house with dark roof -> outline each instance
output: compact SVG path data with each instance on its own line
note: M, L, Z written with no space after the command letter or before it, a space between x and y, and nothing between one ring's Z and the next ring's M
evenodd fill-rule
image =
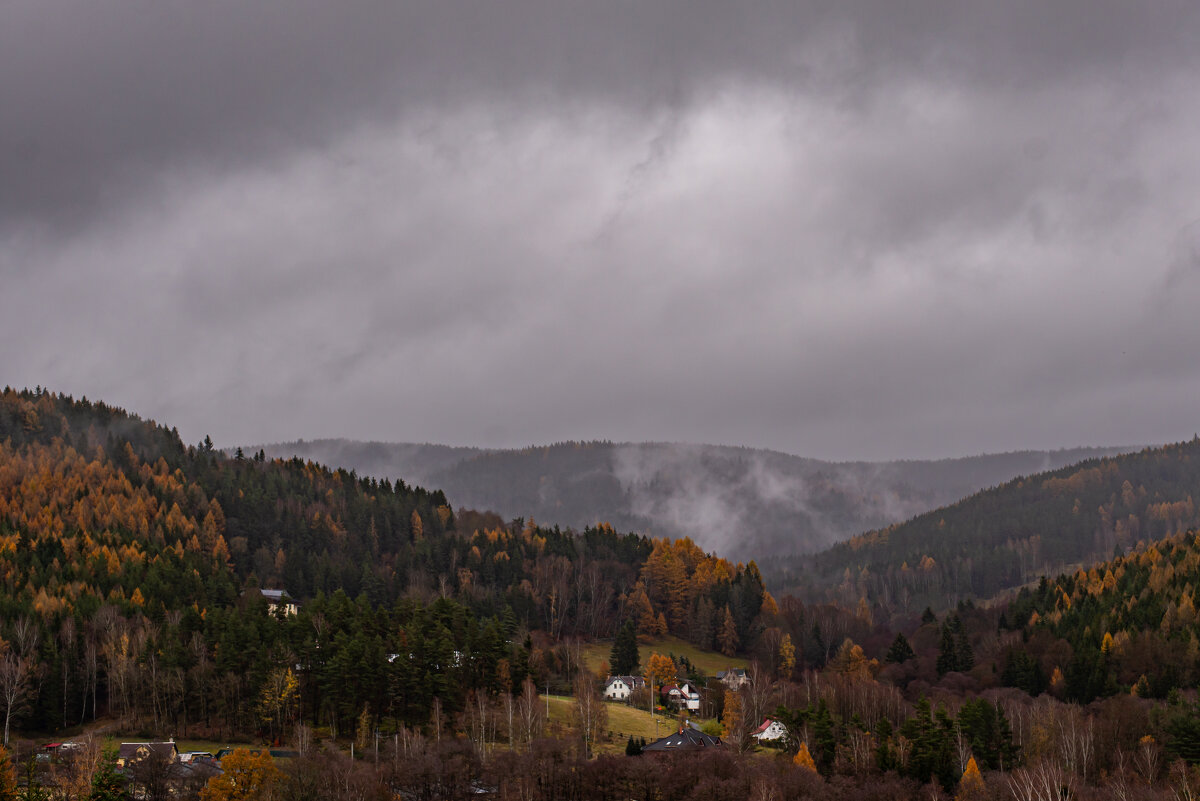
M695 728L681 724L678 730L641 748L644 753L668 753L701 751L725 747L720 738L706 734Z
M290 596L285 589L260 589L262 596L268 600L268 612L273 615L281 608L287 616L297 615L298 611L298 605Z
M646 686L645 679L639 676L611 676L607 679L602 695L609 700L627 700L633 692Z
M730 668L716 673L716 678L730 689L736 690L751 683L747 671L743 668Z

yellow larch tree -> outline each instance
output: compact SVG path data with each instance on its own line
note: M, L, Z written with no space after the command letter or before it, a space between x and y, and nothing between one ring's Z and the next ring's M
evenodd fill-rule
M778 670L780 678L786 679L790 678L796 663L795 648L789 634L784 633L780 643L778 652L779 660Z
M987 794L986 786L975 759L973 755L969 760L960 781L958 791L955 797L956 801L973 801L986 798Z
M648 661L647 666L647 674L653 684L658 688L674 682L676 676L677 668L674 662L670 657L657 653L653 653Z
M793 765L800 769L809 771L816 775L818 773L815 763L805 742L801 742L800 748L794 756L792 761Z

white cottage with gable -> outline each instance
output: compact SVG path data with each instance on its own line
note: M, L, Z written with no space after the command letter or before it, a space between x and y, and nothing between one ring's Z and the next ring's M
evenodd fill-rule
M781 740L787 737L788 732L785 726L777 720L767 718L760 726L751 733L753 737L761 742L769 742Z
M628 700L633 691L646 687L644 678L636 676L610 676L606 682L603 692L604 699L613 700Z

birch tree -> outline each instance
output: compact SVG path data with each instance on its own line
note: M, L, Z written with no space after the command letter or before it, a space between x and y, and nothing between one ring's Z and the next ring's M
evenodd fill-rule
M0 661L0 695L5 705L5 715L3 744L7 747L10 735L10 727L13 715L19 713L29 696L33 669L31 660L8 647Z

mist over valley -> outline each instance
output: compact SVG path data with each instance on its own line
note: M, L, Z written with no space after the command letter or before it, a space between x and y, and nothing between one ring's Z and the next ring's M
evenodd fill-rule
M341 439L319 439L244 448L283 458L295 456L371 476L442 489L455 507L492 511L507 519L531 516L541 525L583 528L604 521L619 529L670 538L689 537L704 549L742 561L813 552L865 531L892 525L1016 477L1058 468L1086 459L1136 450L1118 447L1015 452L939 460L903 460L883 462L831 462L756 448L668 443L572 442L520 449L481 449L428 444L365 442Z

